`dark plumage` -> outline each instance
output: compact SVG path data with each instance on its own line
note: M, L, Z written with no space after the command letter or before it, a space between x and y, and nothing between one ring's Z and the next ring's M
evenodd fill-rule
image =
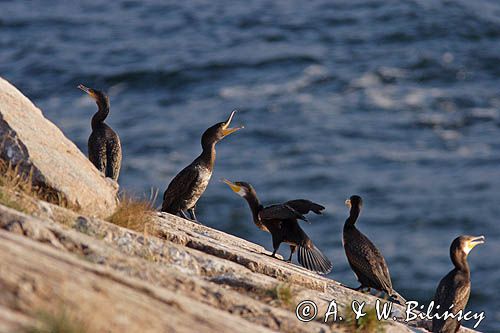
M304 215L312 211L317 214L321 214L321 211L324 210L324 207L320 205L304 199L299 199L288 201L282 204L277 204L266 207L260 212L261 219L288 219L293 218L308 221Z
M304 216L312 211L319 215L324 209L324 207L311 201L302 199L289 201L282 204L273 205L266 207L262 206L253 187L249 184L245 182L237 182L233 183L227 180L223 181L236 193L245 198L251 209L254 222L260 229L271 233L273 242L273 252L272 256L274 257L281 243L284 242L289 244L291 252L288 261L291 261L292 256L298 246L298 260L301 265L309 270L324 274L329 273L333 267L331 263L312 242L299 225L298 219L306 220Z
M234 110L226 121L216 124L205 131L201 138L202 152L194 161L175 176L168 186L164 193L161 211L182 216L187 219L186 210L190 215L191 219L196 221L195 208L197 202L206 189L212 174L216 156L215 145L226 136L242 128L243 127L229 128L230 123L235 113Z
M441 280L437 288L434 298L434 310L438 304L441 308L435 311L435 313L441 314L445 311L451 311L454 313L464 310L469 298L471 288L470 277L470 271L467 259L468 254L474 246L484 243L485 239L483 236L476 237L474 236L460 236L453 241L450 248L450 254L451 260L455 267ZM460 327L460 322L454 319L450 318L446 320L433 318L432 332L445 333L457 333ZM448 310L453 303L453 310Z
M394 292L388 268L384 258L375 245L363 234L356 228L355 224L360 213L362 205L362 198L354 194L349 200L346 200L346 204L350 207L350 215L345 222L343 230L343 243L348 261L357 278L361 285L358 289L372 288L386 292L389 296L398 297L397 293Z
M122 158L122 153L120 140L116 132L104 122L109 113L109 97L102 92L85 86L80 84L78 88L82 90L95 100L98 107L98 111L94 115L91 122L92 132L88 140L88 153L90 161L94 164L97 169L105 174L105 176L113 179L117 181L119 176Z

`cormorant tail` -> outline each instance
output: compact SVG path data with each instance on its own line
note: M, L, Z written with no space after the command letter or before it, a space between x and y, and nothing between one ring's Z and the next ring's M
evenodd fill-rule
M298 260L301 265L309 270L314 271L321 274L328 274L332 270L333 266L327 257L323 254L322 254L320 250L313 245L312 244L310 248L301 246L298 247Z

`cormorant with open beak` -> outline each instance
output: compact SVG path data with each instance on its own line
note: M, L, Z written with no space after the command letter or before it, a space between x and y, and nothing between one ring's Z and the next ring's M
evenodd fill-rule
M237 127L233 128L229 127L236 111L233 111L225 122L218 123L207 129L203 134L201 139L202 153L190 164L174 177L164 193L162 207L161 211L182 216L188 220L185 210L188 212L192 220L197 221L195 210L196 204L206 189L210 180L214 166L216 155L215 145L226 136L237 131L243 127Z
M117 181L119 176L122 158L122 153L120 140L116 132L104 122L109 113L110 105L108 96L104 93L98 90L92 89L81 84L77 87L87 93L91 98L95 100L98 107L98 111L94 115L91 122L92 132L88 140L88 153L90 161L94 164L97 169L105 174L105 176Z
M471 287L469 266L467 261L467 257L470 251L476 246L485 242L484 236L472 236L465 235L456 238L452 243L450 249L450 255L452 263L455 267L441 280L437 288L434 298L434 310L439 305L439 309L435 310L439 315L446 311L451 311L455 314L461 310L464 310L469 298ZM452 318L445 319L438 319L434 317L432 325L432 332L445 333L457 333L460 327L460 321ZM450 305L454 306L450 310Z
M288 243L291 251L290 256L287 261L291 262L292 256L298 246L298 260L301 265L309 270L324 274L329 273L333 267L330 261L320 251L302 229L298 223L298 219L307 221L304 215L312 211L317 214L321 214L324 209L322 205L317 204L308 200L301 199L289 201L282 204L278 204L265 207L261 204L254 189L249 183L243 182L237 182L233 183L225 178L223 181L236 193L246 200L252 212L254 223L262 230L271 233L272 237L274 251L271 256L274 257L279 247L282 242Z
M350 209L350 214L345 222L343 230L343 244L348 261L352 269L361 285L356 289L359 290L373 288L386 293L391 297L397 300L404 300L398 293L393 290L392 284L387 264L381 253L375 245L362 233L356 228L355 224L359 216L363 202L361 197L357 195L352 195L345 203Z

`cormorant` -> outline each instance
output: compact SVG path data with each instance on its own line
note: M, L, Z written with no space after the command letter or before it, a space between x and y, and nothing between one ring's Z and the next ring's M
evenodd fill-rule
M90 161L94 164L97 169L105 174L105 176L117 181L119 176L122 158L122 153L120 140L115 131L104 122L108 115L110 106L108 96L102 92L85 86L81 84L77 87L85 92L97 102L98 110L94 115L91 122L92 132L88 140L88 153Z
M356 228L355 224L359 216L362 205L362 198L357 195L352 195L345 203L350 209L350 214L345 222L343 230L343 244L348 261L357 278L361 285L356 290L368 289L373 288L386 293L391 297L397 299L403 299L393 289L388 267L383 256L374 244L362 233Z
M242 127L229 128L229 126L233 118L236 111L233 111L225 122L218 123L207 129L203 134L201 139L202 153L189 165L174 177L164 193L161 211L182 216L187 219L189 219L185 213L186 209L192 220L197 221L195 213L195 205L206 189L212 174L216 156L215 145L226 136L242 128Z
M440 282L436 290L434 298L434 310L439 305L439 309L435 310L439 315L446 311L450 311L454 313L464 310L469 298L471 288L470 277L470 271L467 259L468 254L476 245L484 243L485 239L484 236L472 236L464 235L456 238L452 243L450 249L450 254L451 260L455 268L448 273ZM442 319L438 319L434 317L432 325L432 332L447 333L457 333L461 324L456 319L450 318L446 320ZM450 310L451 304L454 307Z
M254 189L249 183L243 182L237 182L233 183L225 179L223 181L236 193L242 197L245 198L252 212L254 222L260 229L271 233L272 237L274 251L271 256L274 257L279 247L282 242L288 243L291 251L290 256L287 261L290 262L293 254L298 246L298 260L301 265L309 270L324 274L329 273L332 269L332 264L325 255L324 256L302 229L298 223L298 219L307 221L304 215L312 211L317 214L321 214L325 207L305 199L301 199L288 201L282 204L277 204L265 207L261 204Z

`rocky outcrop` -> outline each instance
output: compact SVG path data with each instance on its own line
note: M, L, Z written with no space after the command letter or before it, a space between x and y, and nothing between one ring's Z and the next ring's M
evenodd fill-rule
M55 311L63 304L70 305L72 311L84 317L91 317L96 330L106 327L109 332L133 331L152 332L158 331L179 332L212 331L227 332L252 330L256 332L276 331L289 332L348 332L343 323L322 323L322 315L312 322L304 323L297 320L293 309L300 300L311 300L317 303L320 315L326 311L329 301L336 300L340 313L347 313L352 301L366 302L368 307L373 307L376 298L347 288L335 281L319 276L304 269L267 256L268 252L259 246L228 234L166 214L158 214L149 233L137 233L95 218L85 217L56 206L40 202L32 217L0 205L0 305L8 310L7 320L0 317L0 327L8 325L14 331L31 319L31 309L49 308ZM392 320L383 323L385 332L426 332L421 328L412 328ZM403 308L395 305L393 314L401 319ZM290 295L285 297L279 295L280 288L289 290ZM102 313L97 316L91 314L98 303ZM183 319L169 324L170 314Z
M81 152L55 125L45 118L40 110L27 98L13 86L0 77L0 158L14 165L19 166L19 170L25 174L32 173L33 182L44 189L44 192L57 199L66 202L69 206L76 207L86 214L104 217L110 215L116 207L116 195L118 188L117 184L103 177Z
M27 332L26 328L41 325L40 313L51 314L53 323L60 312L69 314L65 321L82 323L87 330L72 330L84 332L253 332L323 333L356 331L348 321L352 301L365 302L365 309L373 308L378 298L352 290L335 281L318 275L298 266L270 257L270 253L260 246L229 234L164 213L142 211L135 226L141 225L141 219L146 216L147 226L138 232L118 226L100 218L111 214L116 205L115 198L116 188L106 181L79 151L54 125L47 121L34 105L6 81L0 79L0 134L4 139L0 153L2 158L19 166L25 172L32 170L34 179L44 190L61 196L69 203L62 206L48 203L32 193L19 191L16 187L0 186L0 332ZM394 304L390 320L373 322L363 332L426 332L424 323L414 323L412 328L402 321L404 307ZM305 299L316 303L318 316L310 322L298 321L295 311L297 304ZM324 321L324 315L332 299L336 301L342 321Z

